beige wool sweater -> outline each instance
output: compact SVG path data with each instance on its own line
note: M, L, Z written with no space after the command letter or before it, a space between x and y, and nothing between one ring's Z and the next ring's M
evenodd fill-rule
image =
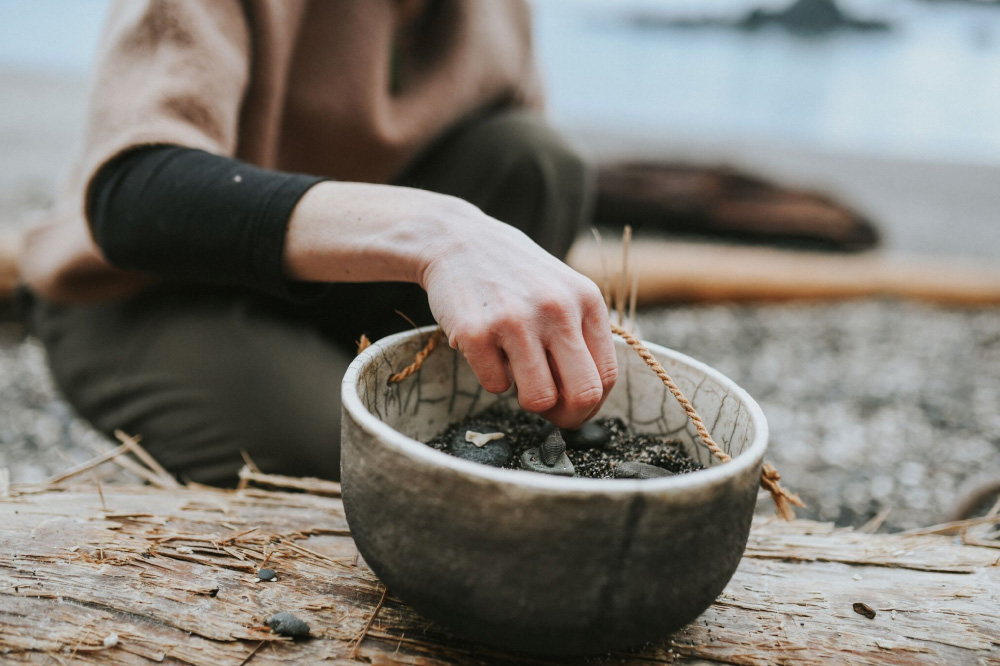
M110 158L141 145L174 144L232 156L261 166L352 181L384 183L406 166L430 140L464 117L490 107L510 105L541 106L540 85L532 57L529 9L522 0L118 0L110 10L101 43L82 148L56 210L27 233L21 255L22 278L39 295L54 302L80 302L127 297L154 281L150 276L111 268L93 242L84 215L84 197L91 178Z

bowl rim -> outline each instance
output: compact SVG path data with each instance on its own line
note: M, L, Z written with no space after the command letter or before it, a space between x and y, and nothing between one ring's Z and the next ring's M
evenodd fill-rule
M497 468L462 459L431 447L394 429L371 413L361 401L356 389L357 380L363 368L374 360L386 349L418 336L426 336L439 327L432 325L387 336L369 346L352 361L342 380L341 401L345 419L349 417L364 431L399 454L489 482L539 490L614 495L654 491L658 493L686 492L714 485L743 474L748 468L760 465L767 447L769 434L766 418L758 403L741 387L719 371L696 359L654 343L642 341L658 359L667 358L690 366L716 379L743 401L755 429L755 435L751 444L729 462L693 472L668 477L642 480L626 479L597 479L528 473L523 470Z

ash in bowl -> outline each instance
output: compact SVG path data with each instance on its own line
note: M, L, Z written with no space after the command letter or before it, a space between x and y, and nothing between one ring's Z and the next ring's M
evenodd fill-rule
M623 463L637 463L656 467L664 471L664 475L688 473L704 468L688 455L680 441L649 433L636 433L619 418L598 418L587 424L579 431L562 430L567 446L564 454L572 465L574 476L601 479L616 479L615 467ZM454 423L427 443L431 447L458 457L504 469L525 469L524 455L534 449L545 449L547 440L553 431L553 426L539 416L502 407L495 407ZM503 437L494 436L481 447L469 443L470 433L503 433ZM559 466L560 471L547 471L531 464L532 471L546 473L565 474L564 468ZM641 478L653 478L644 474Z

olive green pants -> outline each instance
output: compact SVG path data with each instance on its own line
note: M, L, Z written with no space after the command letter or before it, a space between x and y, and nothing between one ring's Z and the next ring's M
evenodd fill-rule
M241 465L241 448L266 472L339 478L340 381L354 354L354 342L365 332L372 340L408 327L396 309L422 324L432 322L425 294L416 285L395 283L334 284L326 298L306 305L287 303L252 291L203 285L162 285L124 302L66 307L34 300L26 313L31 331L43 341L57 385L79 413L105 434L120 429L140 436L148 451L180 479L220 485L232 484ZM523 111L494 113L465 122L431 145L395 182L453 195L474 203L490 215L519 228L552 253L563 258L588 215L591 185L585 163L540 119Z

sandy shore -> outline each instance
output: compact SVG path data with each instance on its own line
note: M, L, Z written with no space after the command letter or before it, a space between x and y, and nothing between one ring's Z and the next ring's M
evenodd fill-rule
M810 505L808 516L860 525L885 507L892 507L886 527L898 528L933 523L950 507L965 484L984 476L1000 476L1000 309L961 310L885 301L863 301L840 304L670 307L643 311L640 324L646 338L695 356L735 378L761 403L771 423L773 446L770 457ZM887 232L889 251L945 253L957 257L997 258L999 254L1000 167L927 164L859 157L822 155L764 146L720 146L617 136L575 128L571 136L593 155L663 157L745 166L790 183L813 186L843 196L880 222ZM49 203L71 156L82 124L86 85L79 79L62 80L0 71L5 102L0 108L0 230L13 230L25 214ZM14 481L34 481L84 458L103 440L76 418L51 383L39 345L19 337L16 325L0 324L0 467L9 467Z

